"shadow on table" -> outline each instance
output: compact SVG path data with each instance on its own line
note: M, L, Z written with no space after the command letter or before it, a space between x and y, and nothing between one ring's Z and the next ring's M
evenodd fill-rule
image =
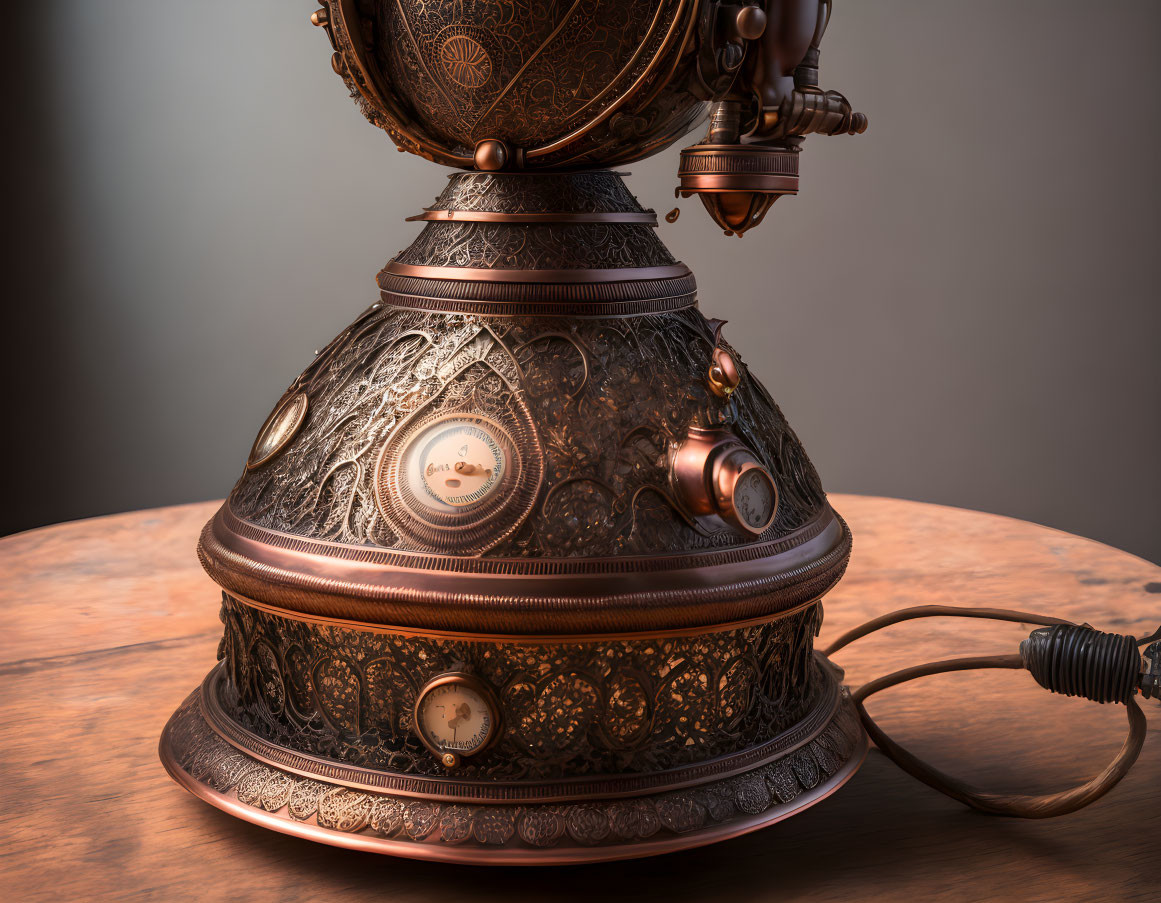
M528 901L560 900L597 901L613 899L748 900L809 898L822 900L915 899L986 900L1013 899L1013 887L1019 887L1021 901L1058 900L1065 897L1130 899L1133 892L1161 881L1158 862L1124 862L1106 852L1108 829L1103 827L1100 856L1093 856L1091 820L1099 806L1061 820L1030 822L988 817L967 810L910 780L873 751L859 774L833 797L786 821L731 841L665 856L605 864L545 868L475 867L407 860L332 848L268 831L237 820L190 799L189 808L211 822L206 828L230 844L241 862L284 877L282 886L268 887L282 900L319 899L328 894L337 899Z

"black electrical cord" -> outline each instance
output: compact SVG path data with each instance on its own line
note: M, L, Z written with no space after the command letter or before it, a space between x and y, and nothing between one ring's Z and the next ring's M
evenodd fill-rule
M940 616L992 619L1043 625L1022 642L1019 653L949 659L906 668L868 682L851 694L862 724L881 752L908 773L929 786L969 806L991 814L1027 818L1046 818L1077 811L1105 794L1123 778L1138 757L1146 735L1147 721L1135 698L1139 688L1146 695L1153 695L1161 653L1156 644L1149 651L1153 656L1152 667L1142 676L1142 660L1137 647L1161 638L1161 629L1142 640L1126 635L1109 634L1057 618L1003 609L965 608L930 605L900 610L874 619L842 635L823 651L827 657L854 641L880 629L910 619ZM1053 794L1038 795L998 794L980 790L931 766L889 737L867 713L864 702L872 694L914 679L947 672L994 668L1028 670L1039 684L1052 692L1087 698L1100 703L1118 703L1126 705L1130 732L1120 752L1100 774L1079 786Z

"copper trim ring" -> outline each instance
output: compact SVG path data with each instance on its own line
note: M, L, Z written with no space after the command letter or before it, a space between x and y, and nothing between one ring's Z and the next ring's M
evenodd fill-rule
M205 528L235 551L266 550L274 564L296 555L322 556L329 560L325 570L336 579L365 577L369 566L378 574L397 571L376 581L384 585L408 585L408 571L438 581L454 579L456 574L472 574L473 578L552 579L554 586L561 577L576 579L607 578L588 583L586 588L570 584L569 597L607 594L626 595L637 578L648 576L635 588L657 591L657 572L677 572L674 586L715 586L733 583L748 576L769 575L768 566L756 573L742 566L764 563L796 551L792 564L810 563L841 543L844 523L828 505L798 530L778 538L719 549L663 555L628 555L612 557L496 558L394 549L380 546L347 544L277 531L239 517L226 501ZM730 572L715 580L707 570L738 567L739 573ZM498 589L532 588L527 582L506 586L488 583ZM480 595L492 595L480 585ZM344 563L351 571L343 573Z
M824 594L840 578L849 555L850 536L845 524L829 509L805 532L771 543L757 543L718 553L650 558L555 560L492 559L421 554L320 542L270 531L238 520L225 505L203 531L198 553L211 577L227 591L293 611L364 622L476 633L565 634L675 629L736 621L773 614Z
M292 750L262 738L235 722L221 705L217 690L224 675L224 663L220 663L207 674L200 687L200 706L206 721L214 732L233 747L263 763L305 777L361 789L429 800L470 803L538 803L623 798L663 792L728 778L787 756L819 736L838 715L844 699L832 665L817 652L815 659L823 663L815 675L826 685L815 693L815 703L799 722L774 738L740 752L664 771L606 776L590 776L548 781L472 781L458 777L441 778L409 775L356 766Z
M388 634L401 637L437 640L450 640L469 643L514 644L525 646L552 645L561 643L639 641L643 639L667 639L709 635L763 625L792 616L820 602L822 597L815 597L788 608L766 615L728 622L693 627L584 634L557 634L485 633L435 629L363 622L346 618L332 617L292 611L255 600L234 592L227 592L229 598L254 610L299 623L379 634Z
M670 278L690 275L691 271L682 263L664 266L599 269L517 269L412 265L391 261L384 268L385 272L397 275L434 279L446 279L514 283L571 283L635 281Z
M427 278L397 275L384 270L378 274L377 283L385 299L403 298L406 306L451 310L451 305L491 304L488 309L503 314L510 314L524 307L530 312L588 315L623 315L663 312L696 305L696 281L691 273L672 278L585 283L504 283L466 279Z
M451 221L470 222L489 222L514 224L531 223L632 223L656 226L658 221L655 211L629 212L560 212L514 213L426 208L424 213L408 217L405 221L447 222Z
M394 307L434 312L470 314L491 317L529 316L614 318L633 317L670 312L696 306L696 296L692 293L671 297L637 301L632 300L604 302L578 300L553 302L525 302L513 300L483 300L443 299L381 291L381 303Z
M749 173L700 173L679 175L680 184L679 191L684 198L693 193L725 193L739 191L757 191L775 193L796 193L799 186L799 176L753 174Z

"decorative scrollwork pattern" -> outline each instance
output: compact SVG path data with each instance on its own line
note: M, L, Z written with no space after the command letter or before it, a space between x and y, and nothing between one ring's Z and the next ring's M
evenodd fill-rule
M221 649L228 676L219 699L228 715L252 733L281 747L354 765L410 774L443 775L444 769L419 741L411 723L416 694L427 680L444 672L468 669L496 689L504 735L486 753L465 763L460 772L467 779L540 779L659 771L738 752L771 739L800 720L816 700L812 643L822 618L818 603L764 624L692 636L543 643L501 642L412 637L301 621L257 609L224 594L222 614L226 627Z
M532 228L522 225L469 222L430 222L415 242L395 258L398 263L410 265L538 270L589 269L670 266L677 262L649 228L634 224L590 223L565 225L544 223Z
M469 6L449 0L381 0L368 5L373 62L410 120L414 118L443 150L469 154L477 141L499 138L517 147L535 150L548 163L573 163L577 157L612 156L632 150L630 144L669 142L689 129L702 112L702 104L690 94L669 85L674 67L693 58L683 55L687 31L696 14L692 0L657 0L651 3L626 3L619 0L571 0L563 5L535 0L479 0Z
M522 450L543 457L544 487L535 508L520 529L485 552L496 557L602 556L675 553L740 545L749 540L731 531L706 533L680 514L668 489L668 450L698 416L718 417L740 436L777 479L781 498L778 517L760 540L786 535L807 523L826 503L818 477L778 407L757 381L747 375L727 403L718 402L705 387L705 370L714 346L713 330L695 308L627 318L584 318L565 323L552 317L484 317L378 306L369 310L327 347L289 390L309 395L309 411L296 435L275 458L245 473L229 499L238 517L272 529L313 538L402 549L419 547L393 529L375 505L374 461L395 428L412 412L440 397L488 399L484 379L501 379L503 391L518 392L534 421L541 447Z

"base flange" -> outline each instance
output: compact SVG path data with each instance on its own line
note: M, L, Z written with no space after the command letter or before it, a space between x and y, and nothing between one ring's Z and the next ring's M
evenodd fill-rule
M641 857L696 847L747 833L791 816L833 793L853 775L865 758L868 742L844 687L830 717L797 744L782 748L776 757L741 773L662 793L539 804L505 805L468 805L359 789L273 766L224 739L206 718L201 690L193 692L171 718L161 737L159 756L171 776L194 795L235 816L273 830L337 846L420 859L489 865L582 863Z

